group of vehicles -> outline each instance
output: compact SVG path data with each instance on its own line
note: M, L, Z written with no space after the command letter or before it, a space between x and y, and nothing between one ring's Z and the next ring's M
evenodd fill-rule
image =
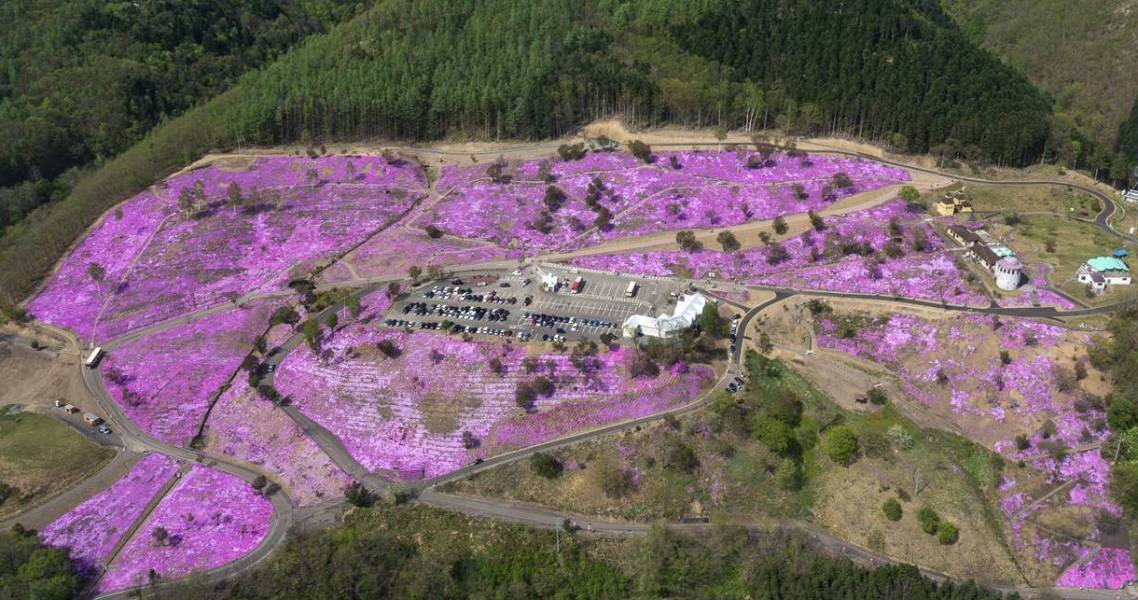
M83 416L83 421L88 425L95 428L98 432L104 435L110 435L112 431L103 419L92 413L87 412ZM83 363L84 367L91 369L95 368L106 354L101 347L93 347L85 357ZM74 414L79 412L78 408L62 400L56 399L53 406L67 414Z
M532 326L554 329L557 334L564 334L568 331L577 332L580 327L593 327L599 329L612 329L618 327L615 323L591 319L553 315L542 313L531 313L527 311L523 313L523 321Z
M391 327L398 327L408 329L416 329L448 332L452 334L470 334L487 335L503 337L514 337L514 332L508 329L474 326L476 325L452 324L444 327L445 323L428 321L412 321L397 319L385 319L384 324ZM520 333L516 337L522 341L529 340L529 334Z
M428 304L420 302L413 302L403 306L403 314L414 314L420 316L436 316L451 319L472 320L477 321L485 319L494 322L503 322L507 320L510 314L509 310L503 308L493 309L477 306L461 307L443 304Z
M740 389L741 389L744 384L743 378L739 376L735 376L731 382L727 385L726 389L729 393L734 394Z
M730 339L730 346L729 350L731 356L734 356L737 351L737 332L739 323L741 319L741 315L737 314L733 316L731 323L731 327L729 339Z
M84 423L92 427L101 434L108 435L112 433L112 431L102 418L92 413L88 412L83 414L82 418ZM79 409L70 403L66 403L60 399L54 400L54 406L66 414L72 415L78 413Z
M508 304L512 305L517 303L518 299L515 297L498 296L496 290L491 290L485 294L481 293L475 293L470 287L459 287L455 288L444 286L437 286L423 293L423 297L429 299L437 298L443 300L453 299L468 302L485 303Z

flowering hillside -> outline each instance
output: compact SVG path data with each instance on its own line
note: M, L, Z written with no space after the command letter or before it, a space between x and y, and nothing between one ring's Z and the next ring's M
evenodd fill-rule
M1099 521L1096 515L1119 516L1120 510L1108 497L1110 465L1097 450L1107 435L1104 405L1078 387L1076 374L1090 335L1046 323L969 314L935 322L900 313L879 318L863 316L823 317L819 323L818 345L877 362L898 373L904 393L939 412L951 414L969 437L986 444L1011 461L1022 461L1037 471L1049 485L1030 494L1015 479L1002 482L1000 505L1010 520L1015 549L1034 548L1039 561L1059 567L1077 559L1078 544L1023 524L1026 517L1064 506L1080 510L1091 524ZM1104 585L1133 574L1127 551L1113 549L1060 579L1062 585ZM1023 514L1033 498L1066 483L1064 494ZM1119 552L1127 554L1125 561L1110 558Z
M290 354L277 371L275 383L280 392L290 397L299 410L337 435L354 458L370 470L383 470L405 479L429 478L450 472L476 459L508 448L534 444L583 427L650 414L694 400L700 385L713 375L707 367L680 367L651 379L629 379L626 363L630 356L618 349L575 361L563 354L528 356L524 348L503 344L464 341L430 333L412 333L352 324L324 340L318 355L303 347ZM547 394L537 394L528 412L516 404L517 386L539 378L547 378L555 388ZM397 349L389 359L379 348L384 341Z
M406 211L425 190L420 170L406 163L392 164L378 157L334 157L315 159L277 157L257 159L244 170L232 171L218 165L187 171L129 200L103 218L73 252L63 260L54 276L27 307L38 319L102 340L200 308L215 305L273 284L283 285L294 267L310 268L315 262L351 248ZM230 202L231 192L240 198L236 204Z
M247 483L233 476L209 468L194 466L161 501L110 565L98 585L98 592L109 592L147 584L151 569L164 580L176 579L192 572L209 570L234 561L254 550L268 532L273 506Z
M85 575L93 575L100 567L100 562L106 559L129 527L141 516L146 506L178 470L177 462L172 458L159 454L149 454L133 466L130 471L110 487L85 501L47 526L40 534L45 544L68 548L70 556Z
M273 479L285 488L291 500L299 506L308 506L341 499L343 490L351 483L351 478L337 467L331 460L293 421L271 402L258 397L247 389L245 381L238 381L219 398L209 417L205 434L207 454L238 459L253 464L274 475Z
M641 165L623 153L594 153L577 162L529 161L502 172L513 179L494 182L487 174L487 165L445 168L437 187L448 196L417 221L421 225L431 224L452 235L489 241L530 254L557 249L566 250L617 238L682 228L727 226L820 208L848 195L907 180L908 173L872 162L826 156L811 156L803 160L776 154L770 166L747 167L755 152L659 152L654 163ZM565 196L551 205L547 200L547 184L538 174L544 168ZM611 224L592 230L601 209L612 216ZM844 172L849 185L834 185L834 178Z
M102 364L103 379L108 391L129 418L144 431L165 442L177 445L186 444L196 435L210 402L221 386L235 373L257 337L265 331L273 305L261 302L246 308L235 308L138 338L109 352Z

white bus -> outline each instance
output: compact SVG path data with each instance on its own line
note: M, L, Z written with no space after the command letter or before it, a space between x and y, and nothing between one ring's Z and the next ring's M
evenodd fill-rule
M635 281L630 281L626 290L625 296L630 298L635 296L637 291L638 285Z
M94 347L84 361L84 366L88 368L94 368L98 364L104 353L101 347Z

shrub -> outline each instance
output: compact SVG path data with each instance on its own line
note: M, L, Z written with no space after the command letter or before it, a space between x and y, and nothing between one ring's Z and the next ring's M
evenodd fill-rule
M1000 360L1003 365L1007 365L1011 364L1012 360L1010 353L1006 350L1000 350Z
M557 151L561 159L565 161L571 161L578 160L584 157L587 153L583 143L576 143L574 144L563 144L558 147Z
M945 545L952 545L959 539L959 532L956 525L947 521L941 521L938 526L936 532L937 538L940 544Z
M812 226L814 230L819 232L824 230L826 226L823 218L812 210L807 213Z
M780 235L785 234L789 228L785 218L781 216L776 217L773 223L773 227L775 232Z
M790 458L783 458L779 463L775 470L774 477L776 482L781 489L789 491L794 491L800 488L802 480L801 469L798 463Z
M857 460L859 448L858 440L854 433L846 426L839 425L831 429L822 440L821 448L825 454L838 464L845 466L849 466Z
M769 265L776 265L790 259L790 254L783 245L775 241L766 247L766 259Z
M734 234L730 231L723 231L718 234L716 239L718 243L720 243L724 252L737 252L741 247L741 245Z
M403 351L391 340L382 340L377 345L378 350L386 357L390 359L399 357Z
M687 473L693 472L699 465L699 460L695 453L691 447L677 440L673 440L668 443L665 453L663 465L666 469Z
M603 463L593 469L597 485L608 498L619 498L625 496L633 490L634 482L631 472L611 463Z
M936 511L930 507L924 506L917 512L917 519L922 531L930 535L936 534L940 523L940 518Z
M870 403L877 405L884 405L889 399L881 387L871 387L867 393L867 398Z
M563 469L562 463L552 456L541 452L537 452L530 457L530 469L536 474L546 479L555 479L562 473Z
M787 454L794 446L795 439L793 430L785 423L776 418L766 415L760 415L751 420L751 429L752 435L766 446L773 452L780 454Z
M899 424L894 424L887 430L886 435L892 446L902 450L908 450L912 448L914 444L913 438L904 427Z
M702 244L697 240L696 240L694 232L687 230L681 230L676 233L675 236L676 241L680 248L688 252L692 252L702 249Z
M1030 447L1030 442L1028 437L1024 434L1020 434L1015 437L1015 443L1017 450L1022 452Z
M902 518L903 512L902 508L899 502L896 498L890 497L882 504L882 510L885 516L891 521L897 522Z
M649 145L638 139L628 142L627 146L630 153L644 163L650 163L652 160L652 152Z
M920 198L920 192L914 187L910 185L906 185L901 188L900 195L907 203L912 204L917 203Z
M357 507L369 507L373 505L375 501L375 495L361 484L358 482L354 482L345 489L344 494L348 502Z
M462 444L465 449L471 449L475 448L479 446L480 442L476 436L472 432L468 431L463 431L462 436Z

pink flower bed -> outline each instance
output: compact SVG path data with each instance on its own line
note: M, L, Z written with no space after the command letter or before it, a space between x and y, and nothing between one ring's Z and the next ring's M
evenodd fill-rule
M199 308L221 304L228 295L240 295L283 282L295 268L305 268L358 244L409 208L416 197L425 193L421 170L411 165L392 165L377 157L341 157L313 159L275 157L258 159L247 171L230 171L215 165L181 174L133 198L107 215L62 262L58 271L27 307L38 319L102 340ZM194 215L183 214L179 208L179 192L199 184L205 199L204 210ZM237 182L247 203L235 211L226 205L228 184ZM90 278L89 265L98 264L105 273L100 282ZM355 175L349 177L347 164L352 164Z
M129 472L110 487L85 501L46 527L39 535L45 544L69 549L71 558L83 574L91 575L100 568L99 563L108 557L124 533L142 514L146 506L178 470L177 461L162 454L149 454L136 463Z
M299 506L308 506L342 498L342 492L352 481L294 422L270 401L259 398L247 388L245 382L235 382L233 387L221 396L210 414L206 431L206 453L247 462L273 474L273 478L286 489L291 500Z
M986 296L972 290L963 279L963 273L956 265L952 255L945 251L928 254L908 254L900 258L886 261L875 267L870 260L863 257L849 257L837 263L764 276L754 280L755 284L810 290L856 293L934 301L957 306L987 306L991 303Z
M1130 554L1126 549L1116 548L1102 548L1089 560L1083 564L1069 569L1063 572L1055 584L1060 587L1070 587L1102 589L1120 589L1128 583L1138 579ZM1091 549L1085 549L1080 552L1080 558L1086 555Z
M998 302L999 306L1004 307L1043 306L1052 306L1064 310L1068 310L1077 308L1076 304L1065 297L1053 291L1044 289L1039 289L1028 291L1012 296L1001 297Z
M204 571L217 568L245 556L256 548L268 533L273 509L271 503L255 491L247 482L216 470L194 466L158 505L110 565L98 585L98 591L104 593L148 584L148 571L153 570L164 580L176 579L195 571ZM163 543L157 542L153 532L160 527L169 534Z
M305 347L292 352L276 371L275 384L304 413L339 437L353 457L369 470L381 470L405 479L431 478L454 470L476 459L507 448L536 443L579 428L680 405L694 398L700 384L712 376L710 369L702 368L663 373L654 380L629 380L625 353L616 349L589 360L582 371L565 354L536 355L537 371L528 374L523 366L525 349L500 343L470 342L431 333L411 333L359 324L343 328L324 340L318 357ZM516 386L540 376L551 378L557 388L550 397L539 396L528 414L515 405ZM403 351L397 358L384 358L376 345L388 339ZM480 441L477 447L467 449L463 444L464 431ZM492 371L488 362L497 357L505 371L500 375Z
M679 251L657 251L587 256L571 259L570 264L588 268L646 275L669 276L680 270L698 279L714 275L719 278L750 281L764 275L810 266L832 263L843 258L838 249L842 244L866 244L875 252L881 252L890 240L889 223L895 219L901 228L901 245L906 253L914 252L909 248L917 231L926 237L930 249L939 249L939 241L927 226L910 224L919 217L908 211L903 201L895 200L872 208L826 219L826 229L821 232L810 231L779 242L786 251L787 259L772 264L768 259L773 250L768 247L752 247L731 254L712 248L693 252Z
M450 194L415 223L424 226L429 223L457 236L489 241L530 254L555 248L566 250L601 241L647 233L693 227L727 226L820 208L840 197L909 179L906 172L873 162L824 156L811 156L808 162L777 155L775 167L750 169L745 166L751 152L690 152L660 153L655 163L643 165L620 153L591 154L579 162L547 161L558 180L554 183L568 195L566 203L552 215L550 233L542 233L532 226L544 209L545 184L537 179L539 160L515 165L512 182L492 183L486 175L487 164L445 168L437 188ZM615 216L610 227L602 231L591 230L596 213L583 202L589 182L596 177L605 184L599 202ZM837 173L845 172L855 184L847 189L834 188L834 198L822 199L821 188ZM792 186L800 183L809 197L800 201L794 197ZM672 169L669 158L675 156L682 168Z
M110 394L132 420L149 434L165 442L177 445L188 443L197 433L213 396L238 368L254 341L266 329L273 304L257 303L247 308L235 308L141 337L108 352L101 366L104 382Z

